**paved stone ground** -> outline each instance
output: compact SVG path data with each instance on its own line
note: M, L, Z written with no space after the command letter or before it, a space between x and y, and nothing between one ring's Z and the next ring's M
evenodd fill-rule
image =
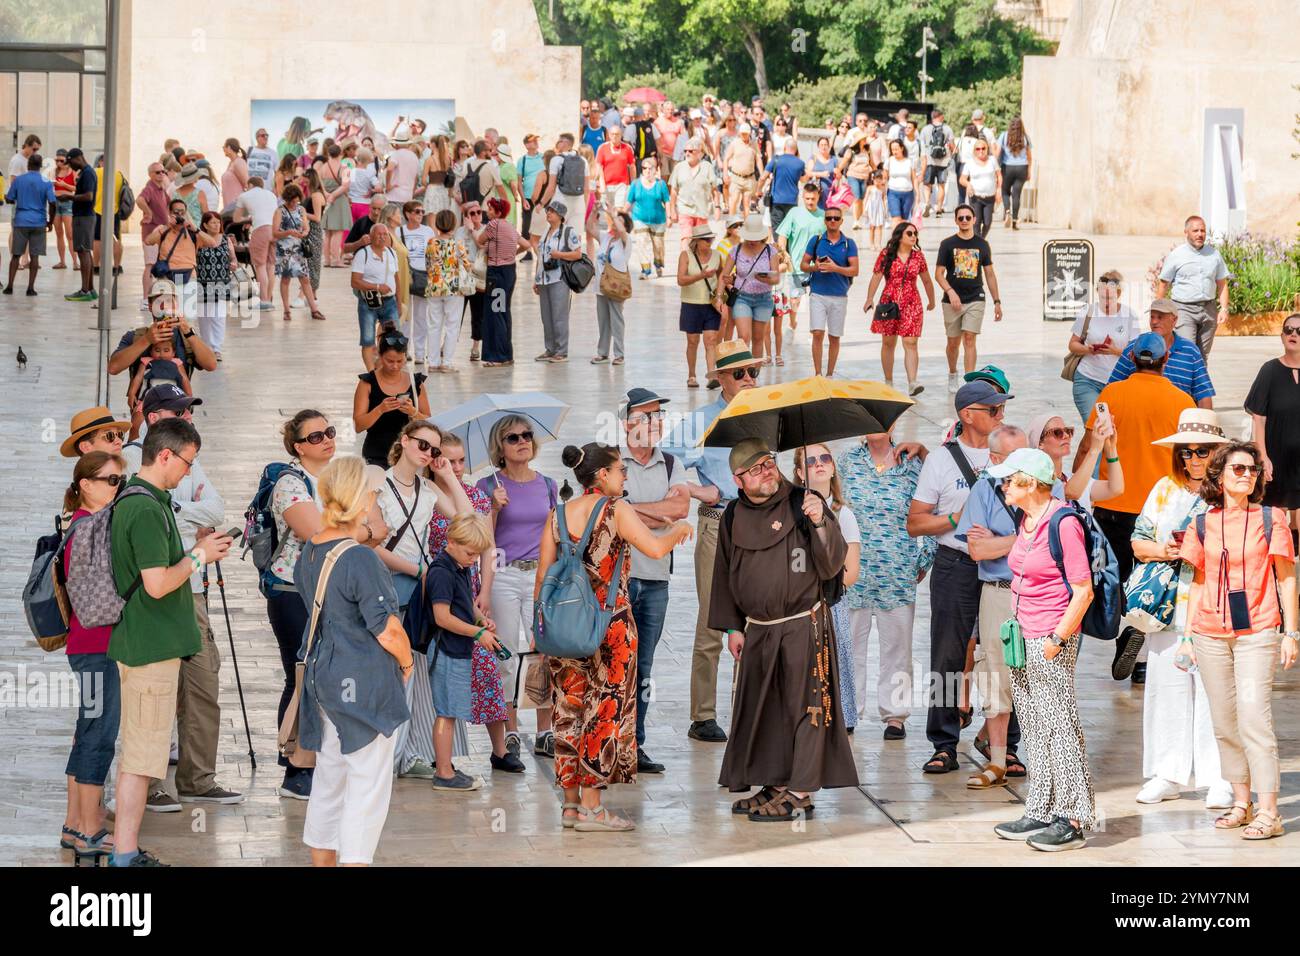
M632 834L591 835L561 831L550 763L526 755L527 774L495 777L472 795L436 794L418 780L398 780L377 864L528 864L1047 863L1055 859L994 838L992 824L1019 816L1023 785L983 795L964 790L965 776L980 762L965 734L961 773L926 778L918 768L928 754L919 707L906 741L885 745L875 724L863 724L854 739L863 786L819 795L816 817L801 828L753 825L728 813L728 796L715 785L723 748L686 739L688 679L695 607L689 548L678 558L667 628L656 660L657 698L650 717L648 750L669 769L611 793L608 801L640 824ZM62 654L43 655L28 638L19 599L34 539L48 530L71 466L56 453L72 412L93 403L97 361L92 309L62 301L76 283L71 272L42 271L39 298L0 298L0 499L4 502L0 533L0 681L26 683L68 673ZM353 302L341 271L326 270L321 300L330 321L316 324L297 311L291 324L268 312L257 328L231 328L221 370L197 376L204 465L225 498L228 524L237 522L264 462L283 456L276 428L300 406L320 407L340 426L348 421L358 362ZM305 805L275 796L274 717L283 675L250 566L230 561L227 597L259 767L251 770L217 594L213 610L223 656L220 782L249 794L244 805L146 817L142 841L175 864L296 865L308 860L300 836ZM1092 644L1084 653L1079 679L1080 704L1105 830L1091 838L1087 852L1064 857L1072 865L1243 865L1297 861L1297 836L1251 845L1213 828L1198 793L1154 807L1139 807L1142 690L1109 680L1107 651ZM595 335L594 303L589 293L574 305L572 363L556 367L527 361L541 349L537 302L523 284L515 299L516 354L522 359L513 369L483 370L467 363L468 330L461 335L460 374L434 377L430 393L435 410L485 391L544 390L573 403L562 438L585 441L628 386L649 384L672 398L677 411L711 400L709 392L687 390L673 281L637 282L628 310L628 366L588 366ZM65 801L64 768L76 711L7 685L0 700L0 865L68 864L56 843ZM1067 326L1040 321L1041 243L1066 234L1029 226L1017 234L995 229L992 240L1007 312L1003 324L986 323L981 357L1008 369L1017 396L1008 419L1022 423L1047 406L1074 418L1068 387L1058 376ZM922 347L923 396L899 426L900 436L936 443L951 414L938 312L927 315ZM1278 350L1272 339L1226 339L1216 346L1212 370L1228 426L1239 427L1241 402L1259 364ZM1298 784L1296 674L1277 673L1275 705L1283 763L1284 815L1293 829ZM841 371L847 377L878 378L878 343L862 320L865 278L852 289ZM1171 244L1167 238L1094 237L1099 272L1113 266L1135 281ZM113 340L138 321L139 246L128 236L121 304L113 319ZM765 370L763 382L810 374L806 305L784 369ZM919 668L928 660L928 586L922 586L914 651ZM488 775L486 734L475 729L467 769ZM952 220L927 220L923 245L929 261ZM729 716L730 669L724 661L718 692L723 724ZM550 445L539 456L542 470L560 477L559 445ZM125 377L112 381L113 407L124 408ZM17 371L12 357L20 343L31 359L25 371Z

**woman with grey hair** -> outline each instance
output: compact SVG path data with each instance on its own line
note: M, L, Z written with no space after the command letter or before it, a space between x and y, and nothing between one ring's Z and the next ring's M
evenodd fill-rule
M567 363L569 343L569 320L572 292L563 279L562 262L579 260L582 256L582 239L574 228L566 224L567 206L562 201L552 200L545 208L547 228L539 247L533 290L539 296L545 347L544 352L536 357L537 362Z

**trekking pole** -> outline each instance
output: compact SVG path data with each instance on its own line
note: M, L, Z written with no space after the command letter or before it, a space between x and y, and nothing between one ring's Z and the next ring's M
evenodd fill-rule
M239 673L226 595L224 587L224 579L219 560L214 563L216 571L217 584L221 597L231 652L231 657L234 668L238 693L248 745L248 754L250 758L251 769L256 770L256 761L254 749L252 744L242 684ZM207 583L207 576L205 567L204 582L206 591Z

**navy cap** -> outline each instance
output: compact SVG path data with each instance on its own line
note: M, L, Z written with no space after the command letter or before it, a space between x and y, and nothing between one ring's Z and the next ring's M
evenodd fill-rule
M171 383L164 383L150 388L141 399L142 409L144 415L163 410L167 410L180 413L194 405L203 404L203 399L187 395L181 388Z
M1132 357L1135 361L1141 359L1148 361L1158 361L1166 355L1167 349L1163 336L1152 332L1146 332L1136 338L1132 346Z
M634 408L653 403L667 404L670 400L661 396L649 389L641 387L636 387L629 390L626 394L626 399L623 405L623 414L624 418Z
M1004 403L1010 399L1014 398L1014 394L1004 393L987 380L976 380L965 384L957 391L955 399L955 410L959 412L968 407L975 404L996 405Z

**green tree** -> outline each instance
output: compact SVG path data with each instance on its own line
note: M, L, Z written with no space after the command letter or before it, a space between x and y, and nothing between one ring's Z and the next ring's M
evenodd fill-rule
M978 83L970 87L947 90L934 93L930 99L944 110L946 121L958 136L969 120L974 109L979 108L985 111L986 122L996 130L1005 130L1011 119L1021 113L1022 81L1020 76L1015 75Z
M689 4L683 28L686 33L722 43L734 43L738 37L753 63L755 84L760 94L766 96L770 89L766 60L764 31L787 26L791 21L791 14L803 6L792 0L709 0L709 2Z

